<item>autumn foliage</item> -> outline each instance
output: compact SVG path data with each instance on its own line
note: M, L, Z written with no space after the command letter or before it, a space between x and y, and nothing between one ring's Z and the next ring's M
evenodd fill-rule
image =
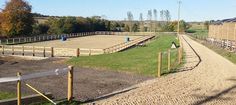
M32 26L34 22L34 20L31 13L31 7L26 1L22 0L9 0L11 1L7 2L5 7L0 13L0 27L1 35L7 36L7 37L23 35L27 35L31 33L32 31Z

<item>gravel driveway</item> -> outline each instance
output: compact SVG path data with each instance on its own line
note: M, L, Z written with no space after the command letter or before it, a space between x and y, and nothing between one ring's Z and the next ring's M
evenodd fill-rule
M117 105L178 105L200 105L204 104L211 105L236 105L236 65L202 45L194 41L187 36L183 35L183 42L186 53L187 64L182 69L183 72L173 74L153 80L150 80L135 86L133 86L137 88L127 92L115 95L110 97L106 97L105 99L98 100L89 104ZM192 50L195 49L196 53Z

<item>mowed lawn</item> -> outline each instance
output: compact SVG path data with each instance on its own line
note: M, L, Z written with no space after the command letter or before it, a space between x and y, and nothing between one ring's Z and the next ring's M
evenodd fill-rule
M157 68L157 61L158 53L161 52L166 51L171 48L172 42L177 42L176 35L172 34L161 34L155 39L148 43L146 47L137 47L121 52L110 54L91 56L82 56L77 58L75 57L68 61L68 63L77 66L89 68L101 69L119 71L131 73L135 73L145 75L152 76L156 76ZM177 56L172 56L172 61L174 61L174 63ZM166 59L164 59L164 64L166 64ZM161 72L166 74L166 71ZM166 58L168 57L163 57Z
M0 91L0 100L4 99L15 98L16 96L17 95L13 93L3 92Z

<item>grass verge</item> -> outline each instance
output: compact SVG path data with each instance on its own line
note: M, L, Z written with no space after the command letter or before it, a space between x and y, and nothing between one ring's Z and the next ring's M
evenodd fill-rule
M159 52L167 51L171 46L173 41L177 43L176 35L170 34L162 34L157 38L152 41L153 42L148 43L146 47L136 47L129 50L124 51L111 54L100 55L92 56L83 56L76 58L76 57L69 60L68 63L77 66L88 68L102 69L126 72L128 72L151 76L156 76L157 66L157 56ZM177 51L173 51L172 50L173 54L171 61L174 62L177 58ZM167 57L166 60L163 56L163 62L164 66L163 67L165 68L167 64ZM163 73L167 73L164 70Z
M224 57L233 63L236 64L236 53L232 52L227 51L229 50L223 49L212 44L205 43L205 41L191 37L192 39L202 44L215 52Z
M15 98L16 96L16 94L7 92L0 92L0 100L12 98Z

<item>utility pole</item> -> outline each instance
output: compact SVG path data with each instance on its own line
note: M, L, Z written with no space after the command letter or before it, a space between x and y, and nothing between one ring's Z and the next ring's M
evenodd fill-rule
M177 29L178 33L178 37L180 33L180 11L181 3L183 3L179 0L178 3L178 31Z

